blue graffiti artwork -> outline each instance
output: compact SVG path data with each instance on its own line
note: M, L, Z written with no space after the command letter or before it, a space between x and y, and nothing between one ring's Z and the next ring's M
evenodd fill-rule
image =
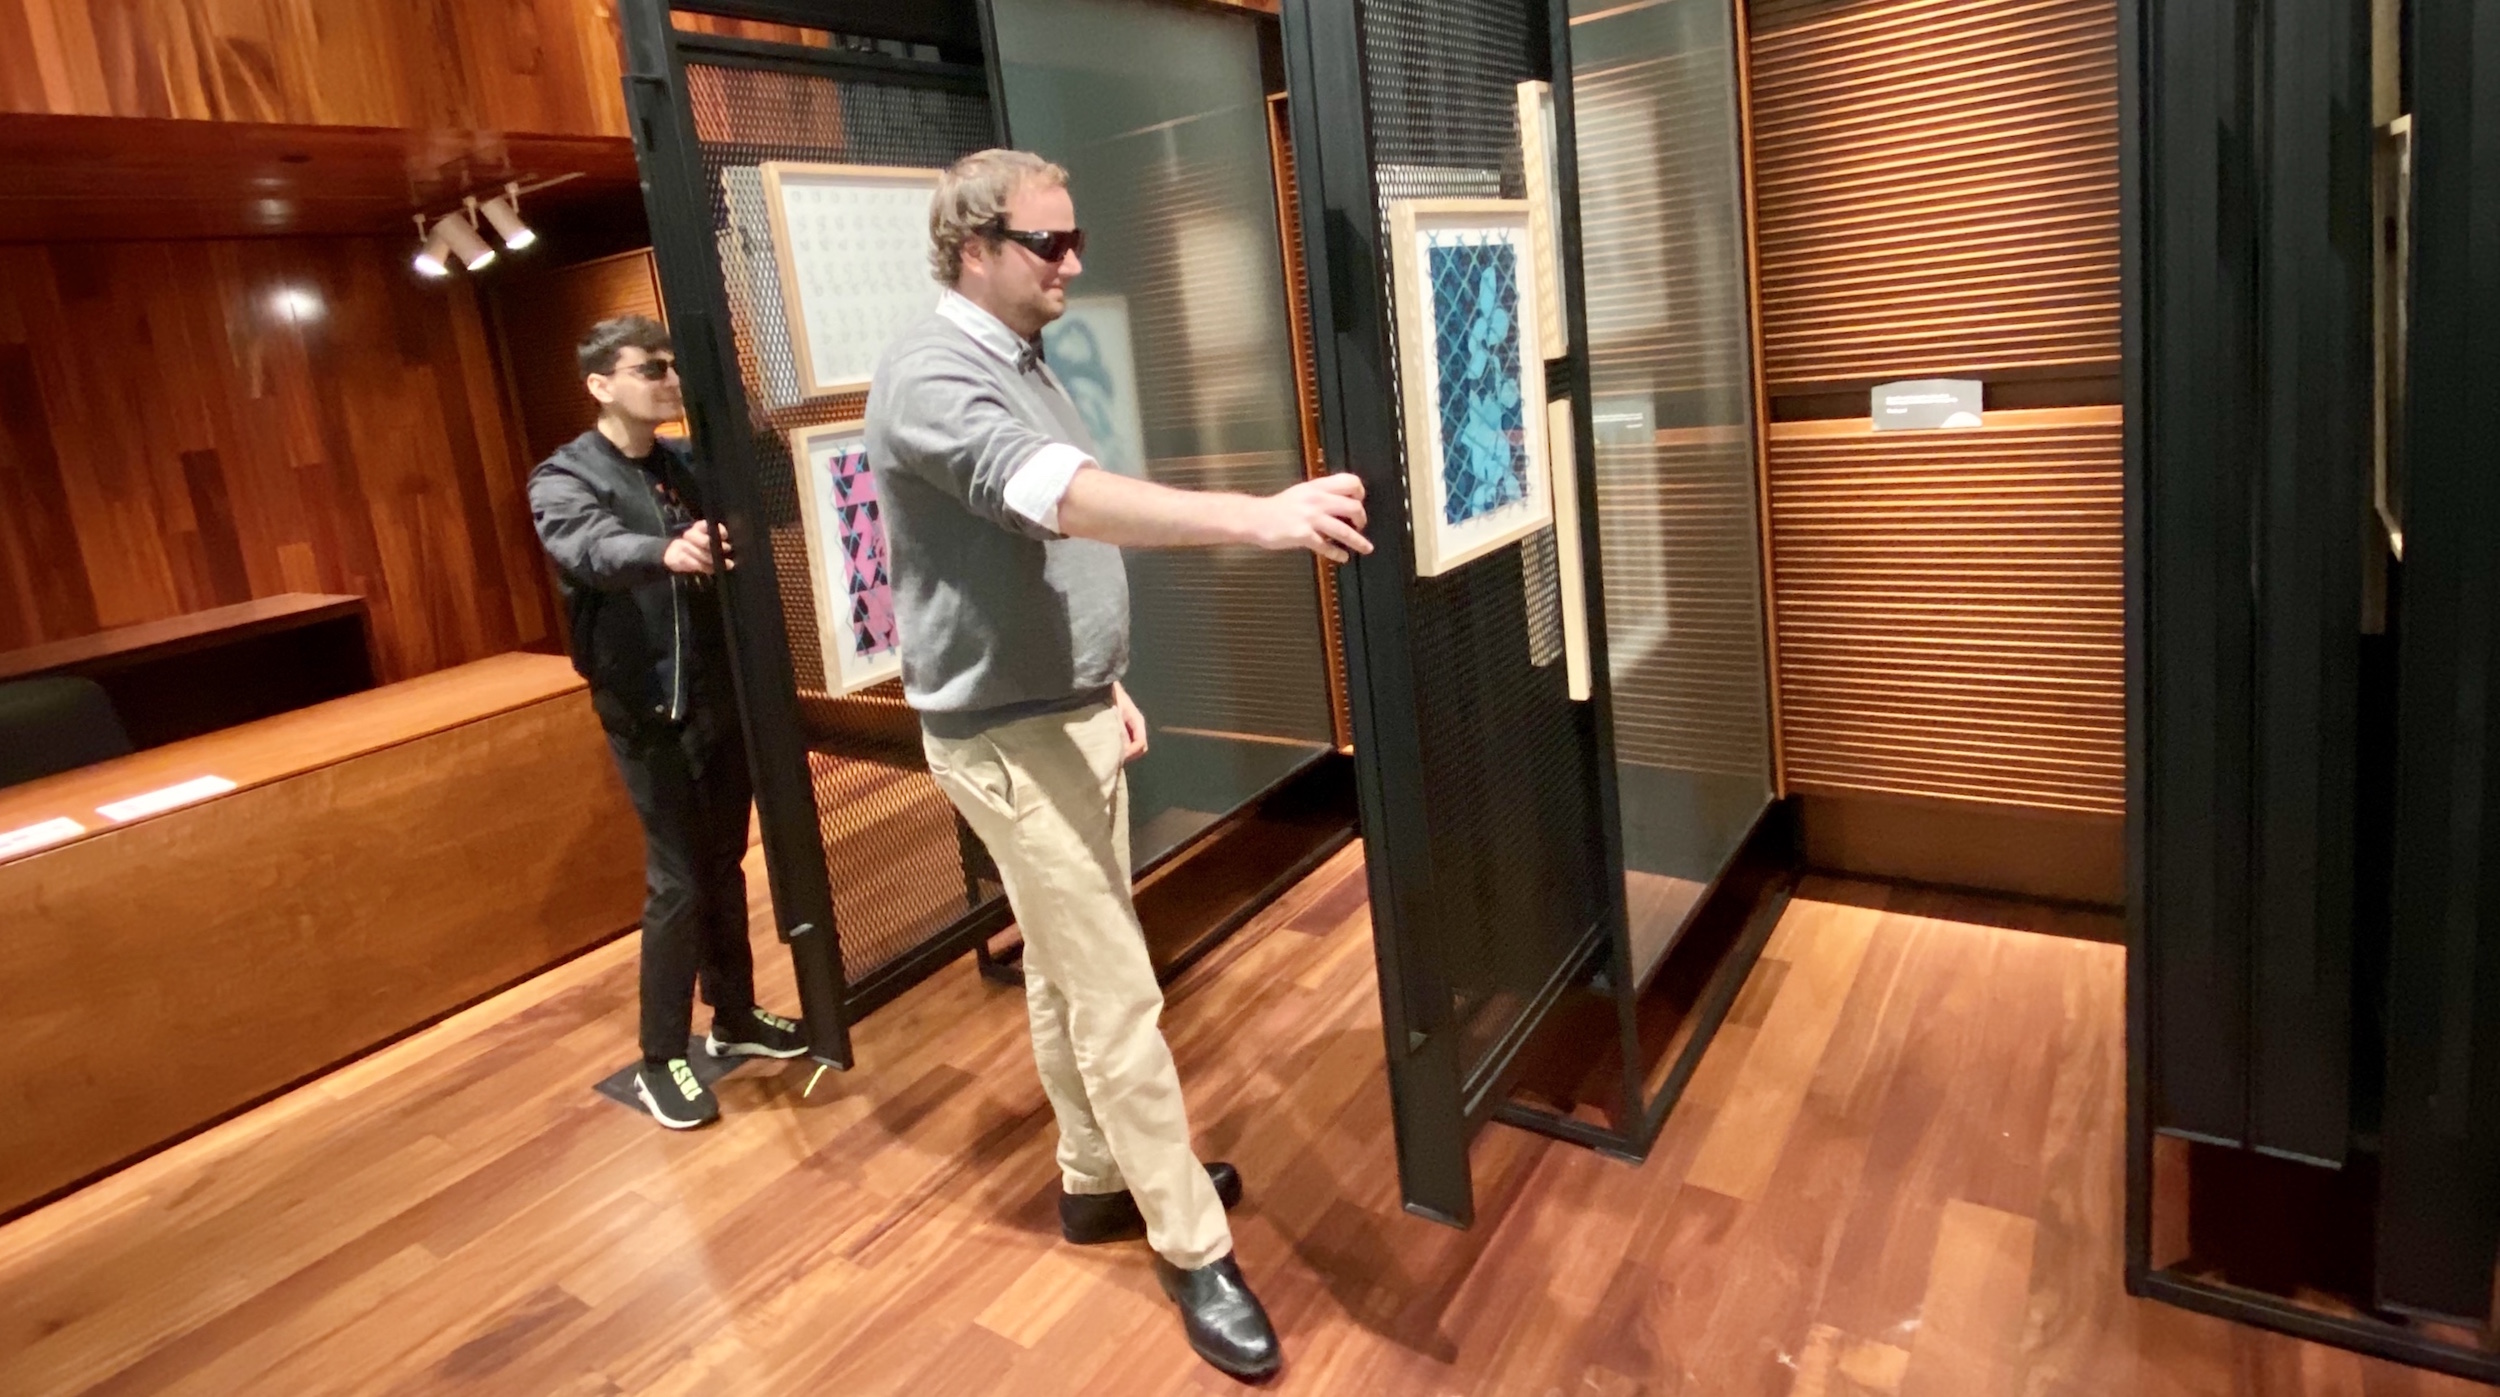
M1520 303L1517 248L1513 243L1474 240L1482 235L1435 234L1428 250L1427 274L1431 284L1442 458L1444 519L1448 525L1466 524L1528 499L1529 464L1521 389Z

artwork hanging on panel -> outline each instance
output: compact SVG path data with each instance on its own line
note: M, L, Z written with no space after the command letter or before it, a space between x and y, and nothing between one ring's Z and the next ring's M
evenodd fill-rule
M1548 82L1532 80L1517 85L1517 106L1535 257L1536 304L1546 357L1555 359L1568 351L1570 337L1565 313L1561 239L1563 234L1561 186L1552 89Z
M1063 315L1042 331L1045 359L1076 407L1095 443L1097 463L1117 473L1141 479L1146 477L1144 436L1127 298L1116 296L1070 297Z
M1454 569L1551 526L1554 514L1545 447L1544 349L1534 316L1528 206L1524 200L1470 199L1406 199L1391 203L1390 216L1399 366L1417 573L1428 577Z
M716 237L718 258L731 312L733 343L740 359L741 376L767 411L795 406L810 396L801 386L785 310L770 216L760 166L746 165L726 168L721 175L727 217Z
M888 547L876 484L867 462L864 422L850 421L791 430L789 437L795 469L824 666L824 691L838 697L900 675L900 665Z
M865 391L885 344L936 306L938 293L929 268L929 204L941 172L923 169L770 161L759 166L785 313L802 389L812 396Z

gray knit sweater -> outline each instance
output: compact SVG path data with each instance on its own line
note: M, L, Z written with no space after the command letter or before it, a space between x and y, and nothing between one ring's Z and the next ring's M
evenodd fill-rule
M1062 537L1009 508L1003 492L1014 471L1051 441L1096 451L1073 404L1044 365L1010 366L943 317L933 313L889 344L874 374L866 412L867 449L889 542L905 695L931 733L958 739L1013 720L1100 702L1127 668L1129 622L1127 582L1120 551L1108 544Z

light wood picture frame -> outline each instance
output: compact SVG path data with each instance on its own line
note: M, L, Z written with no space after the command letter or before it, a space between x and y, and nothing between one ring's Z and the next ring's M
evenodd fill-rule
M1426 198L1392 201L1389 215L1398 356L1416 570L1419 576L1438 576L1552 526L1553 493L1547 458L1543 343L1535 317L1529 207L1524 199Z
M900 676L901 655L892 594L891 560L875 478L867 466L865 421L850 420L792 429L787 433L795 474L822 660L824 693L839 697Z
M1554 506L1555 556L1560 596L1568 693L1572 701L1588 701L1594 692L1580 505L1577 487L1576 436L1572 399L1563 396L1547 403L1547 438Z
M929 266L929 203L941 174L939 170L769 160L759 165L784 311L800 390L811 396L864 392L887 342L937 305L939 293Z
M1570 338L1565 302L1561 249L1563 230L1559 162L1552 91L1549 82L1534 79L1517 84L1518 118L1536 264L1536 303L1546 356L1555 359L1569 352Z

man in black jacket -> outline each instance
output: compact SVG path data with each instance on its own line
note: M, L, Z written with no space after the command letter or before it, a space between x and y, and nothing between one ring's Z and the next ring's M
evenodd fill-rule
M704 1048L712 1056L798 1057L809 1046L801 1025L755 1006L743 871L752 793L746 751L734 701L723 619L712 590L715 565L734 566L729 538L709 525L685 450L654 433L682 414L682 396L666 329L647 317L628 315L595 325L578 349L579 369L601 412L595 425L536 468L527 490L539 536L559 571L576 669L584 676L645 831L647 895L642 935L639 1099L663 1126L686 1130L718 1119L718 1104L689 1068L692 1000L698 978L715 1015Z

